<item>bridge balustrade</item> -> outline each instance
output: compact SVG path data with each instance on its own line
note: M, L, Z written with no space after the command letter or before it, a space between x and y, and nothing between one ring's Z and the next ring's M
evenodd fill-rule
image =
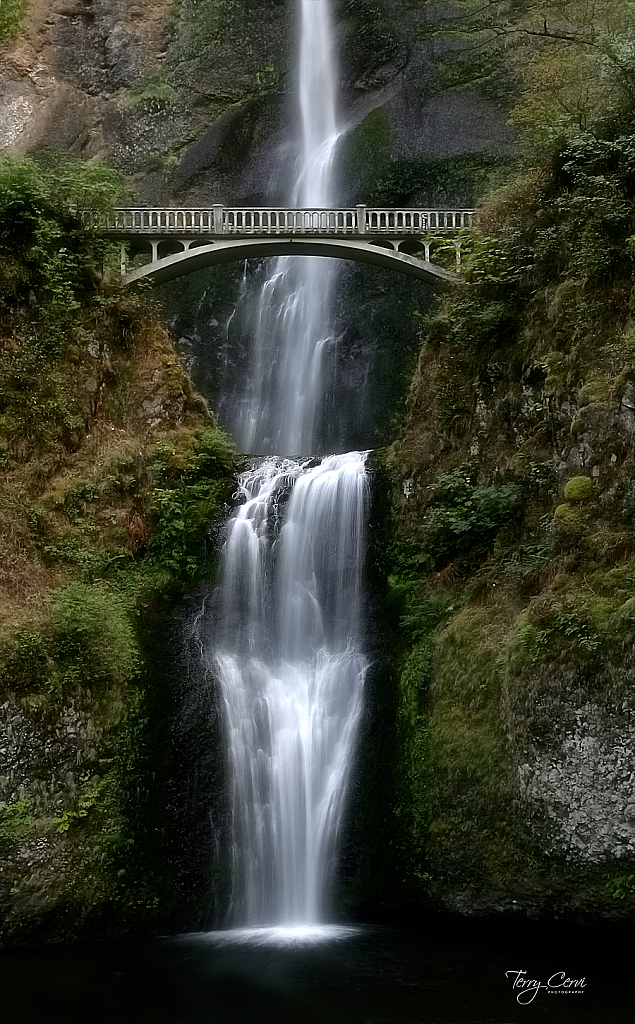
M360 205L355 208L324 208L226 207L216 204L211 209L137 208L118 209L112 216L98 215L90 220L90 227L113 234L147 234L156 236L168 234L202 234L207 236L300 234L371 235L416 235L460 230L474 226L475 216L472 210L435 210L370 208Z
M349 209L329 209L317 208L313 209L279 208L223 208L223 234L252 234L265 235L269 234L310 233L326 234L330 233L353 234L357 232L356 211Z
M367 208L366 213L366 232L374 233L401 234L457 230L473 227L474 223L474 210L449 210L375 209Z

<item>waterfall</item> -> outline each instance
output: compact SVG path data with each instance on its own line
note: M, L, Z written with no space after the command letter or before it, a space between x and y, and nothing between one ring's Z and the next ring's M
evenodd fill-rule
M325 372L330 348L334 343L330 321L332 292L337 262L321 258L282 257L274 262L257 304L251 359L243 392L234 399L236 412L231 428L241 451L262 454L317 454L316 429L325 389ZM301 143L297 157L292 203L295 207L324 207L332 204L332 172L336 145L340 136L336 116L336 74L333 51L330 5L326 0L300 0L300 78L299 82Z
M245 499L231 525L227 543L220 644L216 654L232 762L237 904L245 923L299 925L319 922L324 909L325 891L335 847L353 741L359 713L366 662L360 649L361 615L360 576L367 502L367 487L363 454L330 456L312 468L297 461L271 458L244 476L241 483Z
M275 261L260 295L251 369L235 429L240 449L263 456L240 478L240 503L229 525L224 552L219 615L210 656L219 681L229 754L234 842L234 917L237 924L294 926L320 924L327 914L328 886L336 853L367 665L362 645L363 609L361 578L368 499L364 452L313 458L325 385L324 358L330 339L329 322L334 264L318 258L286 258ZM330 201L333 155L338 135L335 110L335 74L329 4L324 0L301 0L300 76L301 144L299 148L295 204L318 207Z

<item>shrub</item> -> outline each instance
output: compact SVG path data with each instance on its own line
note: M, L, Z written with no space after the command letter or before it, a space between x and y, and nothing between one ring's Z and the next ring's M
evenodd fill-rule
M516 484L511 483L500 486L474 487L464 472L458 471L451 474L444 474L439 477L436 484L437 494L433 505L426 514L424 524L428 539L428 547L434 550L437 559L453 557L492 542L505 524L515 519L519 508L520 490Z
M119 175L105 166L88 164L48 155L38 163L30 159L19 160L9 157L0 159L0 268L4 271L0 284L0 297L24 303L32 289L36 300L30 307L32 317L43 324L47 343L54 342L70 326L78 305L78 292L94 287L95 272L116 260L116 247L87 229L87 219L93 214L108 212L125 193Z
M50 650L55 662L53 681L58 685L75 682L87 685L121 685L133 678L139 670L140 654L125 598L102 583L87 584L75 582L55 592L53 607Z

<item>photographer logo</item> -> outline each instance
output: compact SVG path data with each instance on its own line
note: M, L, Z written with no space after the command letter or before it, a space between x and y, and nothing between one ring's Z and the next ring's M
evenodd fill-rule
M505 976L512 981L512 989L516 997L517 1002L521 1005L527 1005L533 1001L540 991L550 995L581 995L586 987L586 978L571 979L563 970L552 974L546 982L535 979L529 978L526 970L511 970L505 972Z

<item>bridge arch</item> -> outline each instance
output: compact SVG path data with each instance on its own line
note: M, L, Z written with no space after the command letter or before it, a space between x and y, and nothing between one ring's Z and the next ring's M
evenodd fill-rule
M457 282L457 274L432 264L429 259L422 259L401 251L397 246L401 244L388 239L352 240L324 237L268 237L259 238L223 239L218 241L182 243L181 251L160 254L165 240L160 240L153 250L151 262L124 273L123 280L126 285L141 280L150 280L156 283L163 283L198 270L228 262L275 256L313 256L351 260L389 269L426 282L447 287ZM174 249L176 240L170 240L170 249Z

